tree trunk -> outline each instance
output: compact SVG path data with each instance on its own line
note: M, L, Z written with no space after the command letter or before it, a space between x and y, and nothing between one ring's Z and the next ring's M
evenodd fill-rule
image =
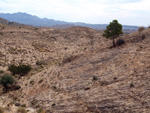
M115 40L114 36L113 39L113 47L116 47Z

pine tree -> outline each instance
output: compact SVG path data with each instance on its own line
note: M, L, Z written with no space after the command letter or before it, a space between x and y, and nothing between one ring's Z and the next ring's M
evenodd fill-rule
M113 40L113 47L115 47L116 46L115 41L116 37L117 39L119 35L123 33L122 30L122 25L120 23L119 24L117 20L114 20L111 22L110 23L107 27L107 28L104 32L103 36L105 37Z

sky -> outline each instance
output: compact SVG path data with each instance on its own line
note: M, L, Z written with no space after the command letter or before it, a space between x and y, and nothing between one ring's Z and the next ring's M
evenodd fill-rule
M145 27L150 26L150 0L0 0L0 13L8 13L25 12L29 14L35 15L41 18L46 18L44 17L51 19L60 20L70 22L81 22L95 24L109 24L112 20L117 19L121 24L126 25L130 25L147 26Z

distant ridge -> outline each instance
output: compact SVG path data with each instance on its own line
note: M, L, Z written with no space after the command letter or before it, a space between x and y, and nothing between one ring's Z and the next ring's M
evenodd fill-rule
M8 25L19 26L25 26L27 25L17 23L15 22L11 22L6 20L2 18L0 18L0 24Z
M59 21L51 19L45 18L40 18L36 16L31 15L26 13L19 12L17 13L12 13L14 14L6 13L0 13L0 17L12 22L15 22L28 25L43 27L48 27L59 28L63 28L75 26L79 26L88 27L94 29L101 30L105 29L108 24L92 24L77 22L74 23L72 22ZM123 29L126 30L131 31L135 31L140 27L136 26L123 25Z

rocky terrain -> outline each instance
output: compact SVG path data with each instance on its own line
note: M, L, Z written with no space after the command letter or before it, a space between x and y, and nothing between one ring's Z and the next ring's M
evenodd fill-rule
M16 113L20 106L25 108L30 113L36 113L37 110L41 108L47 113L150 113L150 75L149 77L150 69L150 29L146 29L140 33L136 32L120 37L127 42L123 45L112 49L112 41L102 37L102 32L97 31L86 27L75 27L63 29L43 28L28 26L12 26L4 24L0 24L0 71L6 73L10 73L7 69L10 64L29 64L32 68L31 72L27 75L20 78L16 77L16 79L21 87L21 89L14 91L10 91L6 93L3 92L1 86L0 97L0 106L5 108L5 113Z

